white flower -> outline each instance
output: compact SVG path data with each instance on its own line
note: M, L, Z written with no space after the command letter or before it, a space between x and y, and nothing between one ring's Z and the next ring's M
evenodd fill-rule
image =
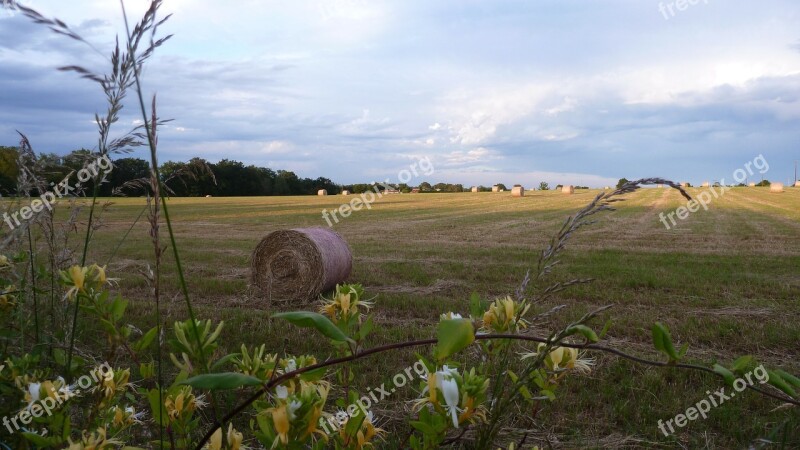
M195 404L197 408L197 409L201 409L207 406L208 406L208 404L205 400L205 395L200 395L195 397Z
M441 320L450 320L461 319L463 318L460 314L452 312L447 312L449 313L442 314L440 317Z
M34 403L39 401L40 397L41 383L30 383L28 387L28 392L30 396L30 400L29 405L30 406Z
M276 398L284 400L288 398L288 388L284 386L277 386L276 389Z
M295 420L296 416L295 415L296 411L304 404L301 401L297 400L292 400L287 406L287 410L289 417L289 421Z
M451 416L455 428L458 428L458 413L462 411L458 407L460 397L457 382L451 377L438 377L437 382L438 386L442 393L446 404L446 409Z
M297 364L295 360L296 359L288 359L286 363L286 373L292 372L296 370L297 368Z

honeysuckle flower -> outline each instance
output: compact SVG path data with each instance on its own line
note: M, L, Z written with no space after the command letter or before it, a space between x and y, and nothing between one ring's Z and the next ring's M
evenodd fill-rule
M556 347L550 351L544 361L545 364L548 369L554 371L575 370L582 373L589 373L594 363L594 359L590 358L582 358L583 355L579 353L578 349L566 347ZM539 356L540 353L546 349L547 345L542 343L537 346L537 352L527 353L523 354L522 359Z
M287 446L289 439L290 423L287 410L287 405L285 404L270 409L269 412L271 413L273 424L277 433L277 436L272 445L274 449L278 444L280 442Z
M285 372L292 372L296 370L297 370L297 365L296 360L292 358L293 359L289 359L286 363Z
M442 376L437 381L438 386L442 393L446 404L445 408L452 418L454 428L458 428L458 413L461 411L458 407L460 398L458 385L456 381L450 377L446 376Z
M26 394L25 399L28 403L29 408L33 403L40 401L40 397L41 383L33 382L28 385Z
M18 291L15 285L9 285L2 289L2 294L0 294L0 308L4 308L16 306L16 296L13 294Z
M515 332L527 327L527 321L523 318L531 306L515 301L510 297L495 300L484 314L483 317L482 331L507 332Z
M88 269L88 268L75 265L66 270L61 272L62 283L70 287L66 294L67 298L73 299L76 295L85 291L85 279Z
M452 312L448 312L448 313L443 314L440 316L440 320L448 320L461 319L463 318L460 314Z
M0 270L11 267L12 266L11 262L6 255L0 255Z
M283 400L287 399L289 394L288 389L286 386L280 385L276 387L276 397L279 399Z
M83 432L81 441L75 442L69 439L70 446L69 444L68 450L101 450L115 448L118 446L123 444L122 442L114 439L107 439L107 430L104 428L98 428L96 432L89 434L85 431Z
M303 405L302 401L297 400L293 400L287 404L287 411L289 418L290 422L296 419L296 411L302 407Z
M329 317L335 324L342 320L346 321L353 317L358 317L359 323L363 315L358 308L369 309L374 303L360 299L363 291L360 285L337 285L333 298L329 299L322 299L322 304L320 307L319 312Z

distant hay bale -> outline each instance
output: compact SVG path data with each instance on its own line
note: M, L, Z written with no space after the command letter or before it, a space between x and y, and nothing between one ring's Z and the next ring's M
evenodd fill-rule
M573 185L564 185L566 186L562 186L561 192L565 194L573 194L575 190Z
M492 192L500 192L500 189L498 185L494 185L493 187L492 185Z
M343 190L341 194L344 195L350 195L350 192L347 190Z
M681 181L680 186L686 188L684 187L688 187L689 183L687 182L682 182Z
M328 194L327 190L323 189L319 189L317 195L320 196L327 196Z
M756 183L754 182L750 182L749 184L748 182L748 187L755 187L756 185Z
M212 198L212 195L207 195L204 197L208 198Z
M784 184L779 182L774 182L770 184L770 192L777 193L784 192Z
M657 184L657 188L664 188L664 185L662 184Z
M477 186L474 186L471 188L471 192L475 193L479 192L479 191Z
M523 187L519 185L515 185L512 190L512 196L515 197L523 197L524 195L524 189Z
M710 187L710 182L707 181L702 183L702 187L706 188Z
M253 251L251 259L251 283L258 288L268 300L282 302L288 301L299 302L311 301L317 299L321 293L331 289L346 280L352 270L352 254L347 244L340 235L326 228L298 228L296 229L274 231L262 239Z
M794 187L800 187L800 181L796 181L794 185Z
M605 185L604 190L610 190L611 188L610 186L606 186Z

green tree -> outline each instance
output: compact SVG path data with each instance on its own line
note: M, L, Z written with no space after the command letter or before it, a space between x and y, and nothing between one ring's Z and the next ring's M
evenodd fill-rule
M544 191L549 190L549 184L546 182L542 181L539 185L539 190Z
M618 182L616 188L617 186L617 189L621 188L624 184L629 182L629 180L625 178L620 178Z

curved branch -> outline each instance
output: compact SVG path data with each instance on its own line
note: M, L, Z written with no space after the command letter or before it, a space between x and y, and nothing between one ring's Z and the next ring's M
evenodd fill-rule
M436 344L438 339L425 339L381 346L366 350L354 355L332 359L286 373L269 381L258 391L218 421L214 423L194 449L201 450L204 444L210 439L214 432L232 419L273 388L281 383L304 373L319 369L357 360L376 354L398 349ZM571 348L599 351L612 354L642 364L658 367L671 367L701 371L721 377L718 373L707 367L693 364L669 363L644 359L607 346L592 344L586 345L580 344L558 343L559 346ZM549 339L532 336L509 334L480 334L475 336L476 341L499 339L518 340L541 343L551 343ZM788 403L800 406L800 401L774 394L747 384L747 388L766 396Z

